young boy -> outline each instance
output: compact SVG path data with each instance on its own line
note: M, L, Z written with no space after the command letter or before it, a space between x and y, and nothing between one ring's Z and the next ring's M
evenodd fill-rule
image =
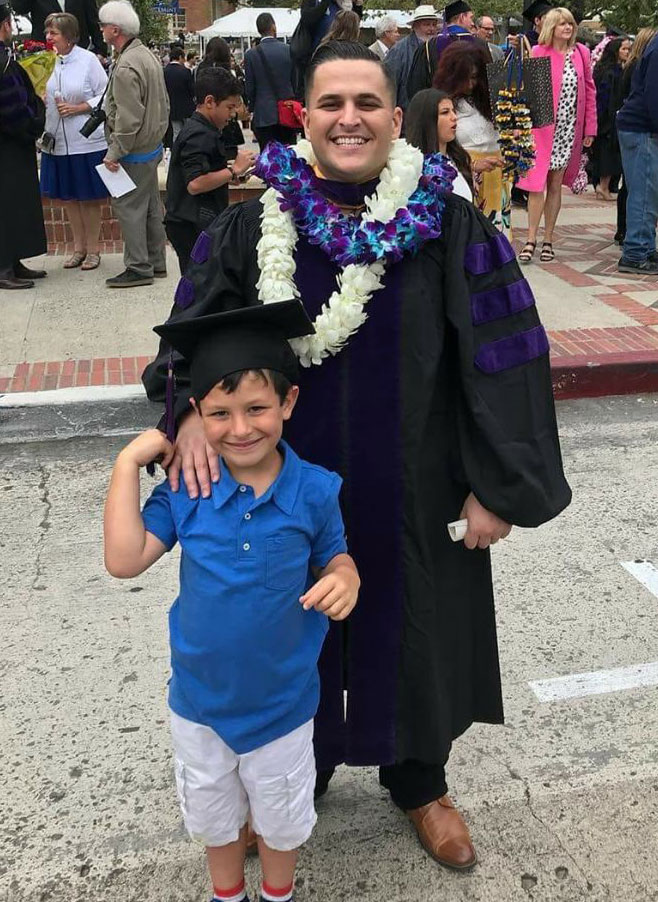
M228 162L220 133L241 105L240 86L235 77L221 67L203 70L198 76L195 83L196 110L186 121L173 145L167 179L165 225L167 236L177 254L182 275L187 267L194 244L201 230L228 206L228 184L236 181L254 165L255 152L241 148L232 164Z
M284 421L290 418L298 395L296 358L287 340L313 331L300 302L284 301L161 326L155 330L190 361L192 403L203 423L207 441L220 457L221 477L209 498L192 500L185 489L172 493L167 481L156 487L139 515L139 469L160 455L166 468L174 449L159 430L147 430L124 448L115 464L105 510L105 563L111 575L125 579L139 575L179 541L181 545L180 592L169 614L172 670L169 693L177 786L185 823L192 838L204 844L216 901L245 901L244 865L248 816L257 835L263 878L261 900L284 902L291 899L298 847L310 837L316 819L313 801L315 774L312 733L319 697L317 662L328 626L327 617L343 620L355 606L360 581L353 561L347 554L338 498L341 481L337 475L300 460L281 438Z

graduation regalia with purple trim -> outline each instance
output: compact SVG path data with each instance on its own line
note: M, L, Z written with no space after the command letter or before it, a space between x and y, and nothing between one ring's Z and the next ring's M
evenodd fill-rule
M485 507L512 524L531 528L551 519L569 504L571 493L563 473L555 417L546 337L530 291L507 241L471 204L455 196L447 199L442 238L427 241L417 254L387 267L383 287L368 301L368 318L342 352L301 373L299 402L286 437L300 456L341 474L344 480L342 503L349 543L362 579L359 604L347 624L332 624L320 663L322 694L316 722L316 757L320 769L344 762L354 765L390 764L408 759L444 764L452 741L476 721L502 723L503 713L489 553L450 542L445 524L457 518L471 489ZM198 241L191 265L178 289L173 318L198 316L222 309L260 303L255 285L259 277L256 248L260 235L260 201L252 201L227 209ZM310 318L315 318L335 287L338 268L320 248L298 238L295 280ZM151 400L164 401L169 347L162 345L157 359L145 370L144 383ZM375 187L323 181L323 191L340 204L359 204ZM175 412L178 417L188 406L184 380L178 382ZM346 713L342 690L349 690Z

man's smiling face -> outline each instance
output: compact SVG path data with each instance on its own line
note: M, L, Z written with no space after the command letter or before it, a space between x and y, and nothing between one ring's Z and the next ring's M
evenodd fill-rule
M315 70L303 117L306 136L311 142L323 175L330 179L352 183L361 183L378 176L386 164L392 141L400 136L402 111L395 107L389 84L380 64L366 60L333 60L322 64Z

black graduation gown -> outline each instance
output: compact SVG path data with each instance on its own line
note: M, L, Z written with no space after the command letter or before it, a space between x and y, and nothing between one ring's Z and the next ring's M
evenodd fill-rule
M28 76L15 60L10 58L7 48L0 42L0 187L2 192L3 210L0 220L0 270L10 267L18 260L46 253L47 247L36 160L35 140L42 132L45 118L43 103L36 95Z
M431 763L446 762L452 740L476 721L502 723L503 713L489 553L450 542L445 524L457 518L470 489L484 505L510 523L534 527L557 515L570 502L570 491L563 474L554 411L546 340L529 290L508 243L471 204L452 196L447 202L443 237L426 243L418 254L388 268L384 287L369 301L367 321L340 354L302 372L299 401L286 436L300 456L339 472L345 480L342 501L350 548L363 579L359 602L347 625L332 624L320 663L322 694L316 722L317 766L387 764L412 758ZM256 246L260 233L260 203L256 201L228 209L199 240L193 263L178 287L175 319L258 303ZM296 282L312 319L333 289L337 270L323 251L299 238ZM168 348L162 345L157 360L146 369L143 382L151 399L164 401ZM185 375L178 363L177 415L186 408ZM349 690L345 716L343 690Z

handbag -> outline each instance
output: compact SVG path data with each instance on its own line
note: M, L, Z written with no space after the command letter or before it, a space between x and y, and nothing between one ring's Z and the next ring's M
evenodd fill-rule
M503 59L488 63L486 67L490 100L493 111L501 89L512 88L522 95L530 112L533 127L537 128L554 123L554 105L550 59L546 57L534 58L528 55L525 39L521 44L520 53L512 49Z
M282 99L277 96L277 104L278 124L288 128L298 130L303 127L302 118L302 104L294 98L290 98ZM273 87L276 83L272 68L263 51L261 45L257 49L262 64L269 81Z

